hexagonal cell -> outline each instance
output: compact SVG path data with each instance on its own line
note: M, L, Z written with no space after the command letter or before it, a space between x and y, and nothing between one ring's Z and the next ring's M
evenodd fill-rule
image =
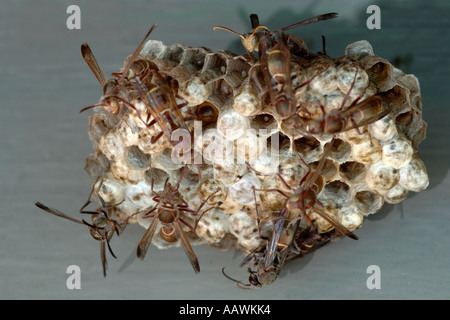
M267 147L265 144L265 137L259 137L257 131L253 129L248 129L244 134L235 141L235 152L237 156L239 161L243 163L246 161L248 162L252 162L256 161L263 152L267 152Z
M348 182L348 183L353 184L359 183L363 181L366 175L366 167L364 164L354 161L349 161L344 163L339 166L339 172L340 176Z
M219 181L214 178L213 174L209 174L202 177L201 181L199 183L197 190L197 194L202 202L208 199L207 204L214 206L220 205L224 202L227 197L227 189L225 185Z
M219 243L224 237L228 231L228 215L221 210L217 209L213 209L205 213L200 220L197 227L196 231L197 235L206 240L210 243Z
M339 210L339 220L345 227L351 231L353 231L359 228L362 224L364 220L364 218L360 211L357 207L353 205L349 205Z
M108 124L106 122L104 117L98 116L92 116L90 117L89 118L89 128L88 132L89 136L92 141L98 142L103 135L109 130Z
M402 131L405 132L407 127L412 123L414 115L414 110L410 110L410 111L405 112L398 115L395 120L396 120L396 124L401 128L402 128Z
M382 158L384 163L396 169L399 169L409 163L412 157L414 150L413 150L411 142L405 138L399 137L400 138L390 140L389 142L384 145L382 149L383 153Z
M286 135L279 131L275 132L273 132L267 139L267 148L271 150L280 154L281 150L288 150L290 146L290 138L286 136Z
M298 139L294 140L294 147L296 151L300 153L302 157L305 162L309 162L313 161L318 158L322 151L320 142L316 139L317 138L312 137L305 136Z
M171 64L176 65L180 64L181 61L183 57L185 50L183 47L177 45L173 45L169 47L168 47L165 53L165 55L164 60L167 62L171 62Z
M285 119L278 119L279 123L279 127L280 131L284 133L285 135L290 137L294 140L303 137L303 133L302 131L298 129L300 125L299 124L303 122L298 114L295 114Z
M373 192L369 191L360 191L355 194L354 199L354 203L359 210L365 215L372 214L380 210L384 202L383 197Z
M324 186L323 192L324 196L329 199L333 199L333 200L337 206L342 206L347 203L351 202L351 196L350 198L351 191L349 186L344 182L337 180L334 181L329 183Z
M250 218L245 211L240 211L230 216L229 221L229 229L230 233L234 235L238 239L238 243L245 249L249 251L253 250L259 246L262 240L260 237L258 225L255 219Z
M332 64L328 62L329 64L325 70L319 70L310 78L310 82L309 86L314 90L318 92L319 94L326 95L336 90L338 86L337 79L336 71L336 67Z
M250 116L255 115L260 113L262 108L261 100L258 92L256 88L247 83L241 86L240 88L236 89L232 105L234 110L240 114L244 116Z
M400 181L400 185L406 189L411 191L418 192L422 191L422 190L426 189L429 184L429 180L426 169L425 165L421 159L419 158L418 154L414 154L414 155L409 164L399 169Z
M370 167L367 173L366 181L368 186L372 189L376 190L379 192L387 191L393 187L398 183L400 178L399 175L398 170L391 167L387 166L380 162L378 162Z
M308 169L304 162L302 160L297 154L288 153L284 153L280 155L279 166L279 172L282 177L287 184L292 188L296 188L299 184L301 180L305 175L307 173ZM285 189L284 183L279 183L279 188Z
M340 139L335 138L332 146L330 151L328 155L328 157L334 159L336 162L341 163L347 160L351 153L351 145L348 143ZM327 148L328 144L329 143L325 144L324 149L325 151Z
M260 199L262 204L268 211L275 212L279 212L286 203L286 198L277 191L256 191L256 197ZM277 182L273 179L267 179L262 182L261 190L273 190L277 189ZM259 207L258 210L262 210Z
M265 133L261 131L266 131L267 133L266 137L267 136L271 134L276 130L278 125L276 119L270 114L263 114L265 113L254 116L251 120L250 123L250 127L256 130L260 131L260 136L264 134Z
M347 46L345 50L345 55L347 55L356 59L360 59L368 56L372 56L374 55L373 48L370 43L366 40L361 40L356 42L355 42L348 45Z
M221 110L218 117L217 124L217 130L224 138L228 140L233 141L237 139L241 136L244 135L247 130L251 126L248 118L241 115L231 108L223 111Z
M382 154L382 149L380 144L378 140L374 139L370 140L366 140L361 143L353 144L351 150L352 155L353 159L359 162L366 164L373 164L377 162L381 158Z
M144 45L140 55L145 54L146 58L147 58L151 60L156 59L161 56L166 49L168 47L162 41L154 40L148 40Z
M131 170L125 162L120 160L112 161L109 170L109 172L112 178L124 185L137 183L144 178L144 171L140 170Z
M252 172L247 172L241 179L235 183L229 186L229 196L233 198L236 201L242 204L247 205L254 204L255 200L252 187L258 189L261 187L261 183L259 179L254 176Z
M120 137L114 129L112 129L102 136L97 144L97 148L111 161L115 161L121 159L123 155L123 151L124 147L120 138Z
M127 186L125 192L126 197L131 203L137 207L142 208L148 208L152 207L156 205L155 200L154 202L152 198L151 186L144 181L139 182L136 184Z
M95 181L97 181L99 177L103 176L107 170L109 166L109 161L98 149L97 151L92 153L86 158L84 170L88 173L91 183L95 183Z
M194 69L198 71L202 70L205 62L205 58L207 53L211 53L201 48L197 49L191 48L187 49L186 49L185 53L180 63L181 64L189 64L194 67Z
M195 108L195 114L197 118L196 120L202 122L202 128L206 127L210 124L216 123L219 115L219 111L217 107L212 103L208 101L205 101L205 102L199 105Z
M214 168L213 170L214 174L214 178L218 180L227 186L229 186L235 183L240 180L247 170L247 166L243 163L239 163L236 160L232 161L225 161L214 164Z
M394 204L398 203L402 201L406 198L408 194L408 190L397 184L393 188L389 190L384 194L384 198L387 203Z
M138 146L134 145L133 146L127 147L124 151L124 156L125 162L129 165L131 169L136 170L144 170L148 169L151 163L151 159L150 155L145 153L141 150L140 150Z
M245 60L241 58L237 58L233 57L233 59L230 59L226 62L228 62L226 74L226 79L229 84L234 88L235 88L239 87L247 76L248 71L250 67L250 66Z
M234 159L234 154L233 156L234 148L233 141L229 142L220 134L216 128L208 128L203 132L201 136L196 137L196 141L194 142L195 150L198 154L203 156L203 163L210 164L217 162L222 162L228 159Z
M338 170L336 165L334 161L329 159L326 159L322 168L319 172L326 182L330 181L334 179L336 175ZM310 168L315 170L318 166L320 161L316 161L314 162L309 164Z
M232 98L233 96L233 87L224 79L220 79L218 83L217 89L219 94L220 93L223 96L227 98Z
M391 139L397 134L397 128L395 123L395 119L393 118L391 114L389 114L383 118L369 125L369 131L372 137L379 140L386 140Z
M213 78L218 78L225 75L227 70L227 60L225 56L219 53L211 53L206 56L205 61L204 67L202 71L202 73L206 74L207 73L211 74L212 79Z
M367 73L370 81L376 84L381 82L385 80L388 76L389 74L389 70L387 64L381 61L372 66L372 67L366 70Z
M363 70L361 70L359 66L355 66L353 62L345 62L338 66L337 71L338 86L342 93L346 94L350 91L350 97L354 97L349 100L349 104L355 98L362 95L365 91L369 83L369 79L367 73ZM356 79L354 78L356 73Z
M170 171L177 170L185 166L184 165L183 163L177 163L173 161L172 149L167 148L162 151L156 154L152 155L152 167L159 168L165 171Z
M140 149L149 154L155 154L163 150L171 145L166 135L161 136L155 143L153 140L157 134L153 132L152 128L148 128L140 131L137 138Z
M152 185L152 182L154 186L154 190L161 190L165 182L169 177L168 173L160 169L156 168L152 168L144 172L144 178L147 183L151 185Z
M210 83L213 85L214 89L211 95L208 99L208 100L216 105L223 106L228 105L233 103L233 94L234 96L233 88L229 85L227 81L222 78L218 78L220 79L214 80Z
M125 200L124 199L125 195L125 191L124 186L113 179L109 177L100 177L96 182L93 187L93 195L96 197L101 197L104 202L108 205L114 206Z

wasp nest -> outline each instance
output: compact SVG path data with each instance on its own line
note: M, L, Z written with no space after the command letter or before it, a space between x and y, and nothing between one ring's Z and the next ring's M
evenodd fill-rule
M415 76L406 74L375 54L367 40L349 44L343 57L336 59L323 55L293 58L290 62L292 90L300 107L295 115L301 120L308 119L307 124L323 123L326 115L377 98L389 112L375 122L359 125L357 111L347 116L348 130L314 132L309 126L300 130L275 110L259 73L254 71L255 61L226 51L214 52L206 48L192 48L179 44L168 46L161 42L150 40L145 44L134 65L142 68L135 73L154 75L142 77L142 85L131 85L120 96L120 108L111 111L111 106L95 108L89 119L89 135L95 150L87 159L86 169L96 189L102 182L99 194L107 205L113 206L114 218L129 223L137 222L147 229L152 219L142 217L156 205L152 190L161 193L167 181L176 186L191 211L182 211L181 216L192 224L201 216L195 233L183 225L192 244L206 243L220 249L240 248L248 253L262 244L258 219L267 222L281 210L286 200L281 193L288 193L287 186L282 183L277 174L292 188L297 187L308 170L321 170L317 182L317 196L326 212L350 230L358 229L366 217L380 210L385 202L395 204L405 199L409 191L420 192L429 185L426 169L417 151L419 143L425 138L426 124L422 119L422 105L419 84ZM173 98L171 113L179 112L178 118L157 119L165 110L156 115L149 112L138 91L161 86L169 89ZM327 233L334 227L311 210L308 214L320 233ZM160 248L180 245L179 241L167 242L156 231L152 243ZM326 150L326 160L318 166ZM178 123L181 115L184 123L181 127ZM168 127L172 141L165 132ZM112 97L102 96L102 102Z

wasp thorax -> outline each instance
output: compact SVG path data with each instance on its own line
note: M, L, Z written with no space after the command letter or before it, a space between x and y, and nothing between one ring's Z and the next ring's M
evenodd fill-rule
M173 210L164 209L160 209L158 216L161 222L169 224L173 222L175 219L175 214Z
M279 275L278 272L280 271L266 271L263 273L258 275L258 279L261 284L264 285L268 285L274 282L275 282Z
M92 218L92 223L93 229L91 226L90 231L90 233L93 238L99 241L103 240L107 240L111 239L115 231L114 224L115 223L111 221L102 213L98 213L100 214L93 215Z

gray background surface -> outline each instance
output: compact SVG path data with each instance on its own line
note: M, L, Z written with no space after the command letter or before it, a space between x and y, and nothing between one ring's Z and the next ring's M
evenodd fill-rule
M448 125L450 100L449 85L450 63L449 34L450 1L209 1L201 0L179 1L49 1L3 1L0 10L0 206L0 299L402 299L450 299L449 204L450 193ZM90 192L88 176L83 170L85 158L93 149L87 134L88 114L78 114L79 109L97 102L102 90L80 55L80 43L89 43L105 73L116 72L122 65L124 58L134 50L152 23L159 25L150 38L175 43L243 52L237 37L225 32L213 32L212 26L224 25L241 32L249 31L249 13L258 13L261 22L273 30L316 15L334 11L339 12L340 18L299 28L291 32L302 37L315 52L321 49L320 35L326 35L328 54L336 58L343 55L347 44L364 38L372 44L376 54L393 61L406 72L415 74L420 80L423 99L423 117L428 123L427 138L420 146L420 154L428 169L430 184L428 189L418 194L411 194L401 205L384 205L381 212L369 217L356 233L361 238L357 242L347 239L328 245L307 258L287 265L277 283L259 290L240 290L220 273L224 266L229 274L244 281L247 277L245 268L237 267L244 255L239 252L221 252L205 246L193 247L201 263L201 274L194 274L181 248L161 251L152 246L144 263L131 258L145 229L131 225L121 237L113 239L112 245L119 259L109 258L108 276L104 279L101 272L98 244L80 226L49 215L34 206L36 200L75 216ZM381 30L368 30L366 9L369 4L379 4L382 13ZM68 290L66 268L73 263L81 267L81 290ZM68 30L66 9L71 3L81 7L81 30ZM368 290L366 285L368 265L378 265L381 269L381 290Z

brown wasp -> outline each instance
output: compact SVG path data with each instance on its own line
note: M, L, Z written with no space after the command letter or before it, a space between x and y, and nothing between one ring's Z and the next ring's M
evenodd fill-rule
M267 244L265 248L260 248L246 256L240 265L241 267L252 261L252 265L257 268L253 271L250 267L248 268L249 278L249 282L247 284L232 278L226 274L223 267L222 272L225 277L237 283L238 287L244 289L247 287L261 287L273 283L278 277L285 264L289 252L293 250L293 245L295 238L295 232L299 226L300 220L297 220L290 228L285 229L279 219L275 224L273 229L279 236L275 241L273 237Z
M258 16L255 14L250 14L251 23L253 31L245 34L241 34L226 27L220 26L213 27L215 31L221 29L237 35L241 37L242 44L249 54L255 52L259 52L259 59L268 54L271 49L277 44L277 40L275 34L299 27L299 26L308 24L337 17L337 13L327 13L304 20L272 32L265 26L259 24ZM294 43L299 46L305 46L303 41L297 37L292 35L286 35L288 39L288 44L292 47Z
M343 234L355 240L359 238L338 221L323 210L323 204L316 198L319 191L319 173L322 169L326 159L325 155L332 149L333 139L320 161L317 170L312 174L309 166L307 171L300 181L298 186L295 188L290 187L278 172L277 175L284 187L292 193L289 195L278 189L260 189L257 191L268 192L277 192L286 198L286 202L280 212L274 225L272 235L268 243L263 262L258 265L257 272L257 278L262 285L270 284L276 279L284 263L285 254L282 255L283 258L275 266L276 273L275 274L273 264L278 253L277 247L288 216L291 220L288 225L295 221L293 234L297 230L300 219L304 219L310 225L314 225L307 213L308 210L312 210L342 233ZM288 247L292 247L291 243ZM303 160L300 160L305 164Z
M237 286L243 289L259 287L273 283L279 276L285 264L308 254L330 242L334 237L338 236L334 230L323 234L319 234L314 226L303 226L301 222L297 221L290 229L284 230L280 239L277 245L277 250L270 265L266 267L264 265L267 255L267 248L261 250L260 248L246 256L239 266L241 267L251 262L256 269L248 268L249 279L247 284L232 278L226 274L223 267L222 272L225 277L237 283Z
M296 91L312 82L316 75L294 88L292 86L292 80L290 66L290 53L287 42L287 36L279 30L278 33L278 43L270 51L268 55L267 68L272 83L269 87L269 95L271 98L271 102L274 109L274 112L282 121L297 113L298 105L297 100L294 94ZM327 68L320 73L324 73L328 68Z
M151 143L154 143L164 135L171 141L172 134L173 130L180 128L188 130L186 122L194 118L186 118L181 114L180 109L186 106L187 102L181 104L177 104L174 92L171 87L163 83L152 87L150 90L138 79L135 84L137 91L141 101L146 107L148 114L146 122L147 128L157 123L161 130L159 134L152 138ZM148 123L150 116L154 118ZM162 77L158 74L161 79Z
M173 151L177 150L184 155L177 154L173 154L175 157L180 156L184 158L186 153L191 155L191 160L195 155L191 152L192 148L191 142L192 140L192 133L188 128L186 122L197 119L196 115L188 113L186 117L179 110L188 105L187 101L178 105L173 86L169 79L156 72L154 75L156 85L152 84L150 91L139 79L136 80L135 85L141 101L146 107L147 113L146 126L150 127L157 124L161 131L151 139L151 143L156 143L164 134L167 139L174 147ZM177 144L172 139L172 134L179 129L183 130L182 141ZM199 165L197 167L199 176L201 179L201 171ZM149 122L150 117L154 118ZM189 137L184 136L189 134Z
M253 32L242 35L226 27L219 26L214 28L214 30L222 29L240 36L244 46L251 58L254 58L253 52L258 52L257 63L250 69L249 74L256 75L252 72L257 66L263 77L266 89L269 94L271 103L274 108L277 115L282 119L287 118L296 112L297 108L297 102L294 95L291 82L290 61L292 52L306 56L311 54L302 40L294 35L284 34L285 31L304 25L337 17L337 13L327 13L291 25L272 32L265 26L259 24L258 16L255 13L250 16ZM308 84L312 79L300 85L296 90ZM255 81L261 89L259 81L255 75Z
M79 211L82 214L90 214L92 218L92 222L88 224L84 219L80 220L71 217L55 209L50 208L39 202L34 203L37 207L54 215L65 219L88 227L90 234L95 240L100 241L100 250L102 267L104 276L106 276L107 265L106 252L106 246L111 254L114 258L117 258L110 246L110 240L116 232L119 237L124 230L125 226L111 218L111 209L115 206L107 206L98 191L98 197L100 200L102 206L95 211L85 211L84 209L90 204L93 191L93 189L87 201ZM102 185L103 179L99 186L99 191Z
M259 287L273 283L278 277L285 263L288 254L294 246L300 254L302 245L295 242L295 236L298 231L300 223L305 223L312 228L315 225L308 215L308 211L312 210L338 230L342 234L356 240L359 238L337 220L326 213L321 202L317 199L317 195L320 191L323 184L320 173L325 164L326 158L332 147L335 138L333 138L324 152L314 173L299 155L301 161L308 169L301 179L297 187L293 188L286 182L280 173L270 174L266 174L259 172L254 169L247 163L248 167L258 175L276 175L286 189L290 191L290 195L279 189L259 189L253 188L254 192L258 191L263 192L277 192L287 199L275 219L270 239L267 241L266 248L248 256L247 261L253 259L256 267L256 271L249 269L249 284L237 283L242 285ZM256 207L258 226L260 223L257 205ZM256 203L256 192L255 194L255 205ZM309 241L314 240L314 238L310 238Z
M347 102L356 80L358 71L357 69L350 88L343 100L339 109L333 110L326 114L323 106L320 106L324 117L320 120L300 116L297 113L285 120L285 124L300 132L308 134L320 134L324 133L333 135L353 129L359 130L358 128L372 123L381 119L394 110L390 106L397 101L400 97L394 88L386 92L380 92L360 102L361 96L355 99L349 107L343 108Z
M152 65L147 61L142 59L136 60L140 52L145 41L156 26L155 23L150 29L133 54L128 59L121 73L113 73L113 78L107 81L106 81L102 71L95 57L87 43L83 43L81 46L81 52L84 59L96 77L103 89L103 96L101 102L98 104L84 108L80 112L80 113L95 107L102 106L107 111L120 116L121 106L126 105L136 111L140 119L139 111L129 102L128 92L134 88L130 82L135 79L143 80L148 77L151 72Z
M280 237L277 244L276 251L271 251L271 258L268 257L269 251L268 245L264 248L259 248L245 257L241 263L240 267L252 262L252 266L257 269L253 271L251 267L248 268L249 279L247 284L234 279L227 275L223 267L222 272L225 277L237 283L237 286L243 289L258 287L271 284L278 278L285 264L303 256L313 251L329 242L331 238L328 234L318 234L317 229L313 226L302 226L299 219L291 227L280 232ZM270 264L266 266L267 259L271 260ZM281 224L274 228L280 228Z
M182 227L182 223L191 230L195 232L197 225L203 214L214 207L205 210L193 226L182 217L182 212L188 212L197 215L210 197L220 190L215 190L199 207L196 211L190 209L188 204L182 197L178 190L179 186L184 174L185 166L178 181L175 185L171 185L167 179L165 182L163 191L160 193L155 192L153 189L154 180L152 178L152 185L153 201L157 202L157 205L145 214L143 218L154 218L138 245L137 250L137 255L140 260L144 259L152 240L154 234L159 223L161 223L161 227L159 231L161 238L168 242L173 242L180 240L182 246L195 272L199 274L200 270L198 259L191 246L189 240Z
M356 240L357 236L355 235L339 222L324 211L321 203L317 198L317 194L320 192L323 185L323 179L320 174L324 166L328 154L332 148L334 142L334 138L328 143L315 171L313 173L306 162L301 158L300 154L297 153L302 164L307 167L306 173L302 177L297 187L293 188L286 182L280 173L270 174L258 172L247 163L248 167L257 174L268 176L275 175L278 177L285 189L290 191L289 195L279 189L254 189L255 191L266 192L277 192L287 199L278 215L274 228L278 230L273 238L273 246L277 245L280 236L278 231L283 228L278 226L283 226L288 217L291 220L290 225L294 220L305 218L312 225L306 211L311 209L345 235Z

